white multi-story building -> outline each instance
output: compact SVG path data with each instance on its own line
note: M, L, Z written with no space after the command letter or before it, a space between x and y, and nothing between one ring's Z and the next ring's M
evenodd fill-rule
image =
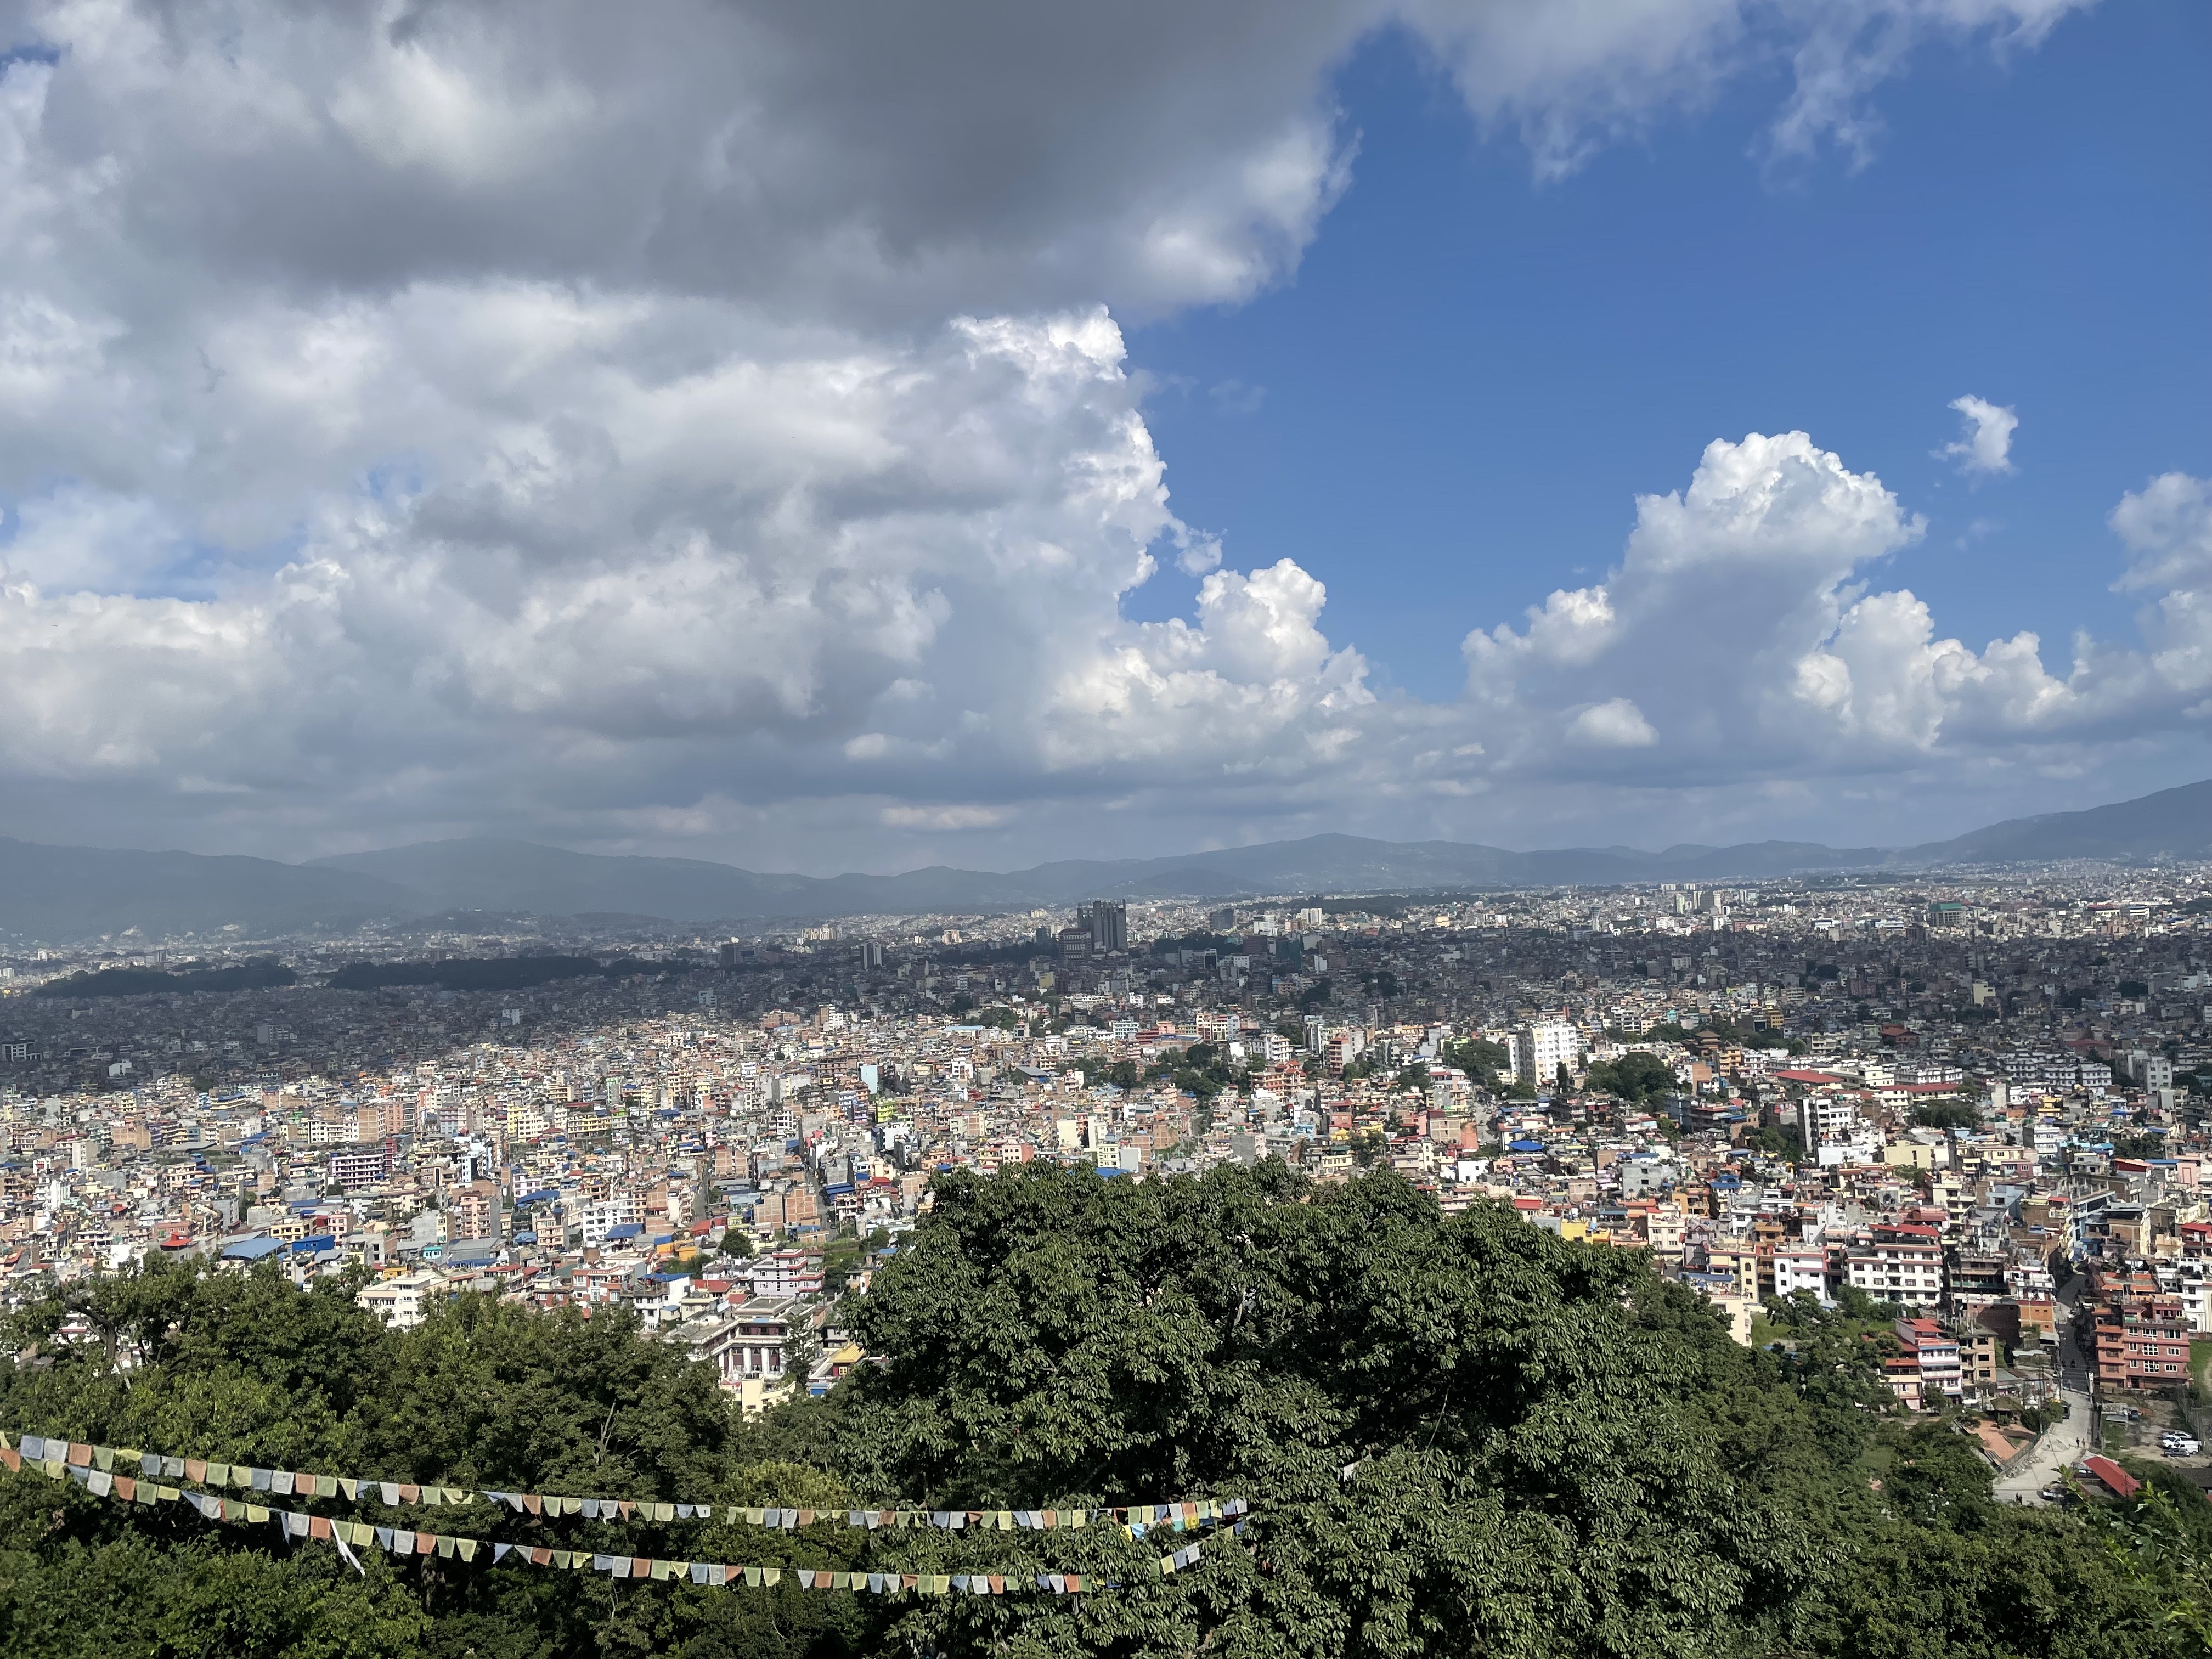
M1553 1085L1562 1064L1572 1072L1580 1064L1581 1036L1577 1026L1563 1021L1537 1023L1519 1028L1513 1035L1513 1062L1516 1079L1531 1087L1542 1088Z
M1882 1137L1860 1112L1856 1097L1838 1093L1811 1096L1799 1107L1808 1150L1814 1153L1817 1164L1828 1167L1874 1163L1879 1157Z
M1830 1301L1826 1251L1817 1247L1809 1249L1778 1249L1773 1256L1774 1296L1786 1297L1800 1291L1808 1291L1824 1304Z
M2185 1325L2193 1334L2212 1334L2212 1261L2185 1258L2173 1264L2160 1264L2154 1271L2161 1290L2179 1296Z
M388 1159L384 1149L379 1148L372 1152L344 1152L333 1154L329 1162L330 1178L346 1190L377 1186L385 1182L388 1175Z
M634 1194L619 1194L588 1203L580 1218L581 1243L589 1249L605 1244L611 1231L619 1228L641 1225L644 1218L641 1204Z
M819 1255L797 1250L780 1250L754 1259L747 1270L747 1277L754 1297L788 1298L821 1295L824 1281L823 1258Z
M386 1279L362 1290L356 1298L358 1304L378 1316L390 1328L404 1330L416 1328L425 1322L430 1305L449 1284L446 1275L434 1269L425 1269Z
M1878 1226L1869 1241L1851 1246L1847 1255L1846 1282L1871 1297L1910 1306L1932 1308L1941 1304L1944 1285L1943 1258L1940 1234L1932 1227L1906 1224Z

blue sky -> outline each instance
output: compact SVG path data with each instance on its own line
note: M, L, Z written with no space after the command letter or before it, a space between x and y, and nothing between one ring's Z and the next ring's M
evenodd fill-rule
M1571 178L1540 185L1512 136L1484 137L1419 46L1398 32L1370 40L1339 75L1336 91L1359 143L1352 182L1291 282L1240 307L1207 307L1132 331L1132 361L1161 383L1146 407L1181 518L1222 536L1231 564L1291 556L1328 584L1329 636L1356 642L1388 680L1426 700L1457 693L1466 628L1512 621L1553 589L1596 580L1618 556L1639 493L1680 489L1710 439L1802 428L1856 471L1871 471L1929 522L1924 540L1895 556L1882 585L1910 586L1970 647L2031 628L2060 660L2075 627L2124 635L2138 599L2109 591L2123 560L2106 515L2154 474L2212 463L2212 6L2139 0L2065 18L2039 50L1998 58L1982 42L1933 41L1872 97L1882 124L1863 166L1832 149L1811 162L1762 165L1762 137L1788 88L1782 67L1727 82L1710 108L1657 117L1643 141L1607 147ZM2014 474L1970 484L1932 453L1959 436L1950 400L1968 392L2018 410ZM1160 617L1187 610L1193 582L1170 569L1131 598L1132 613Z
M2211 7L2136 0L1132 0L1110 8L674 0L616 17L587 0L449 0L397 35L370 9L185 0L154 10L25 0L0 69L0 836L297 857L477 833L821 872L1157 854L1336 831L1522 846L1800 837L1844 844L1928 840L2008 816L2115 799L2212 774ZM1971 482L1952 456L1962 396L2016 412L2008 464Z

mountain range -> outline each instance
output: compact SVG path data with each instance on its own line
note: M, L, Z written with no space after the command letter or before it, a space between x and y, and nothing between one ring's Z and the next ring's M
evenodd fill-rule
M582 854L517 841L472 837L334 856L297 865L249 857L52 846L0 837L0 934L55 944L135 932L145 939L228 933L244 939L329 930L447 911L490 911L557 916L610 913L690 924L811 919L875 913L975 912L1063 904L1093 897L1195 897L1764 879L1804 872L2064 860L2212 857L2212 780L2094 809L2008 820L1948 841L1903 848L1840 848L1796 842L1674 846L1656 853L1621 847L1522 852L1453 842L1394 842L1336 834L1150 860L1064 860L1003 874L932 866L892 876L762 874L708 860Z

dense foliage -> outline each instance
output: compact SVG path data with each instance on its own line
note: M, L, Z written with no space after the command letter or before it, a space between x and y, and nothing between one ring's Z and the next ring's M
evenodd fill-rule
M512 957L455 958L408 962L349 963L334 973L328 982L332 989L371 990L398 987L431 986L458 991L501 991L523 989L567 979L586 977L610 971L593 957L544 955Z
M1462 1069L1474 1084L1494 1093L1516 1098L1534 1098L1535 1089L1511 1074L1511 1054L1504 1046L1479 1037L1444 1042L1441 1055L1445 1063Z
M1649 1105L1680 1087L1670 1066L1648 1050L1630 1050L1616 1060L1594 1063L1588 1071L1588 1085L1592 1091L1613 1094L1632 1104Z
M1788 1310L1788 1351L1744 1350L1693 1294L1654 1276L1638 1255L1565 1242L1491 1206L1449 1217L1394 1175L1315 1189L1277 1164L1142 1183L1039 1164L992 1177L943 1176L931 1217L851 1306L872 1365L831 1393L743 1427L709 1375L619 1316L543 1316L465 1297L413 1333L386 1334L334 1282L300 1293L276 1277L161 1269L73 1291L90 1338L61 1344L59 1300L21 1321L18 1366L0 1374L0 1424L118 1444L456 1485L830 1506L904 1497L931 1507L1062 1508L1200 1496L1249 1498L1257 1516L1241 1540L1208 1534L1197 1565L1165 1578L1152 1565L1181 1534L765 1532L718 1521L657 1527L526 1518L480 1504L442 1521L454 1533L700 1559L946 1571L1071 1570L1116 1583L1085 1596L882 1598L779 1589L724 1589L367 1554L358 1578L324 1545L286 1547L180 1512L107 1504L28 1473L0 1477L0 1648L45 1654L881 1654L1840 1656L2159 1655L2193 1651L2188 1609L2207 1605L2196 1559L2065 1516L1995 1504L1985 1467L1949 1429L1886 1418L1877 1347L1848 1312Z
M1170 1081L1176 1088L1206 1102L1224 1091L1249 1087L1252 1073L1231 1060L1224 1047L1201 1040L1180 1051L1169 1051L1142 1075L1152 1079ZM1109 1079L1121 1085L1124 1075L1131 1079L1125 1086L1134 1086L1136 1079L1134 1062L1116 1062L1116 1066L1128 1067L1127 1073L1117 1069L1109 1073Z
M187 968L173 971L142 967L106 969L72 974L46 981L32 994L40 998L84 999L143 995L161 993L225 992L285 987L297 983L296 972L271 957L222 968Z

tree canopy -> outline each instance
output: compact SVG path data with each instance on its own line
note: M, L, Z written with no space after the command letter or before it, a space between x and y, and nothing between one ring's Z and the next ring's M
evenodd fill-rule
M1649 1104L1679 1087L1671 1067L1650 1051L1638 1049L1627 1051L1617 1060L1593 1064L1586 1074L1588 1086L1592 1090L1613 1094L1632 1104Z
M276 1276L167 1268L76 1286L19 1320L0 1414L9 1430L460 1486L829 1507L898 1500L934 1509L1078 1508L1207 1496L1250 1500L1244 1534L1206 1534L1199 1562L1164 1577L1155 1564L1182 1534L800 1531L520 1517L478 1502L453 1531L537 1543L591 1527L596 1548L836 1568L895 1558L906 1571L1082 1571L1101 1586L1084 1596L885 1597L608 1580L506 1565L365 1562L357 1578L328 1550L240 1539L189 1514L103 1503L28 1474L0 1477L0 1642L39 1654L842 1655L1389 1656L2136 1656L2185 1652L2177 1588L2075 1517L1995 1504L1985 1467L1948 1428L1889 1419L1878 1351L1843 1313L1778 1310L1788 1340L1771 1352L1741 1348L1695 1293L1656 1276L1639 1253L1562 1240L1491 1204L1452 1215L1388 1171L1318 1188L1276 1163L1144 1182L1039 1163L991 1176L940 1176L930 1213L845 1311L870 1356L831 1392L744 1425L711 1373L617 1312L544 1314L462 1297L410 1333L386 1333L336 1279L301 1292Z

